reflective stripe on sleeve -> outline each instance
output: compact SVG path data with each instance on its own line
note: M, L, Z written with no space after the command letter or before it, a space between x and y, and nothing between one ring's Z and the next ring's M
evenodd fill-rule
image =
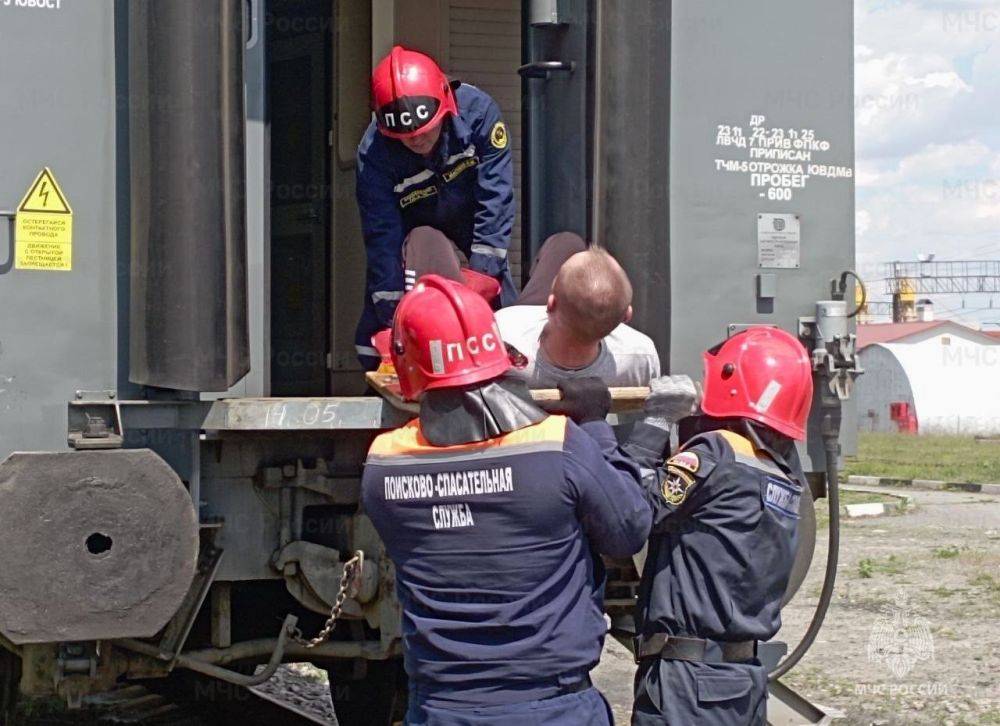
M470 144L466 149L461 152L452 155L447 158L445 162L446 167L454 162L464 158L469 158L475 155L475 146Z
M472 254L481 254L498 258L503 259L507 257L507 250L505 249L495 247L485 244L473 244L470 250Z
M423 438L418 419L376 438L369 451L368 459L383 465L405 465L419 462L424 464L466 460L480 460L494 456L550 451L563 451L568 419L562 416L552 415L534 425L485 441L444 447L432 446Z
M405 293L402 291L377 291L372 294L372 301L376 304L382 301L399 301Z
M379 353L374 347L355 344L355 348L358 354L363 356L380 357Z
M422 182L432 177L433 175L433 171L426 169L412 176L405 178L398 184L394 185L394 192L399 193L403 192L409 187Z

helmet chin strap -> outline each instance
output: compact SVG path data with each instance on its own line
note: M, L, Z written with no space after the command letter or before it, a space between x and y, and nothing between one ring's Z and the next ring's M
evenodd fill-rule
M431 445L446 446L485 441L540 422L548 415L535 404L525 383L514 379L498 378L486 382L463 387L431 390L425 392L421 400L420 413L421 432Z

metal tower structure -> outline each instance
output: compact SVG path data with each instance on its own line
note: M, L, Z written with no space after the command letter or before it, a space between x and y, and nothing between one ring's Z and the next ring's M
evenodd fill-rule
M887 263L883 266L885 284L884 292L892 296L891 310L894 322L903 322L914 319L917 295L1000 293L1000 260L927 260L923 261L895 261Z

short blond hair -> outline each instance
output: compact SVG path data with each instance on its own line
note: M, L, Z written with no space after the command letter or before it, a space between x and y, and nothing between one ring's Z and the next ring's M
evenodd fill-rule
M624 320L632 298L632 286L623 268L608 252L599 247L591 246L587 250L574 254L561 267L553 284L552 292L556 300L556 313L571 335L581 342L590 342L602 339L614 330Z

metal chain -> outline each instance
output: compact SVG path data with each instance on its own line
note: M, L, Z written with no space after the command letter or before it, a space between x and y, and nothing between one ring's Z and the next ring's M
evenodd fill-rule
M323 628L316 637L309 639L304 638L300 629L295 628L291 636L292 640L308 648L313 648L327 641L342 613L342 609L352 585L356 584L360 587L360 581L363 570L364 554L362 550L357 550L353 558L344 564L339 591Z

